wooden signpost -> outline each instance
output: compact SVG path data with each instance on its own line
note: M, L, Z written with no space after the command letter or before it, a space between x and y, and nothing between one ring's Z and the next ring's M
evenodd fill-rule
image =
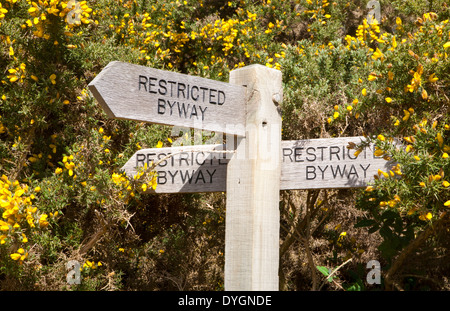
M359 144L363 137L334 138L291 141L281 141L281 119L280 104L282 100L281 72L261 65L251 65L230 72L230 84L187 75L119 62L110 62L88 86L109 117L207 130L227 134L227 146L221 144L143 149L135 153L122 168L130 178L137 173L140 167L156 164L157 182L156 193L207 192L226 192L225 275L225 290L278 290L279 244L279 191L291 189L346 188L364 187L380 169L387 171L391 164L383 159L375 157L369 147L356 157L353 150L346 148L351 143Z
M338 138L329 138L293 141L282 141L282 161L281 190L300 189L354 188L365 187L370 182L374 180L374 175L378 174L378 168L386 172L391 169L392 164L381 157L374 156L374 150L373 146L366 147L358 156L355 156L355 149L349 149L348 147L351 142L359 146L365 137L342 137Z
M142 149L135 153L122 168L126 175L133 178L146 163L148 168L153 164L159 163L155 168L157 175L157 186L155 190L151 189L148 192L161 193L186 193L209 192L224 192L226 189L226 173L228 160L226 154L221 152L225 147L220 144L215 145L183 146L179 147L159 148Z
M89 85L90 90L109 117L121 119L135 120L167 125L189 127L244 136L245 107L244 100L245 88L241 86L178 73L161 70L122 62L115 61L108 64Z
M290 141L281 141L281 169L280 190L306 189L349 188L365 187L374 180L374 176L378 174L378 169L388 172L393 165L381 157L373 156L373 146L366 147L358 156L354 155L355 150L347 148L349 143L360 144L365 137L353 137L330 138ZM159 193L187 193L210 192L226 192L227 165L229 161L229 153L221 153L226 149L226 145L216 144L214 145L201 145L143 149L136 152L121 169L130 177L134 177L138 172L139 168L160 162L155 169L158 176L157 181L158 185L155 190L149 189L148 192Z

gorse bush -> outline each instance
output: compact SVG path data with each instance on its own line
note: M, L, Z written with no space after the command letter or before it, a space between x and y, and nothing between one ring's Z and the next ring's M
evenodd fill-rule
M284 191L282 197L280 290L320 289L316 265L324 272L346 263L322 289L367 290L365 264L372 259L380 260L383 270L382 289L448 289L450 285L436 276L449 274L448 235L450 127L449 113L450 79L450 9L445 1L380 1L380 20L368 21L367 1L292 0L220 1L100 0L96 1L26 0L1 0L0 5L0 139L0 285L2 289L25 290L171 290L176 289L223 290L225 193L153 195L145 191L158 186L156 176L150 173L128 178L119 170L138 149L170 146L180 135L168 127L128 121L108 119L86 86L111 61L117 60L224 81L231 70L252 64L260 64L283 71L283 139L296 139L347 136L365 136L363 144L349 146L357 156L364 144L375 143L375 155L392 162L390 171L380 171L372 185L359 190ZM79 261L81 270L81 284L68 284L66 263L71 260ZM183 132L188 144L193 142L189 132Z
M28 254L23 248L27 249L28 237L26 236L45 228L49 225L48 219L48 215L43 213L39 214L36 207L32 206L32 201L35 197L34 193L40 193L40 188L36 187L29 196L24 196L25 192L29 193L27 185L22 187L17 181L11 183L4 174L0 183L2 195L1 197L2 219L0 223L0 230L2 234L0 237L0 242L5 248L8 247L12 250L10 258L17 261L21 264L27 258ZM58 216L56 212L50 216Z

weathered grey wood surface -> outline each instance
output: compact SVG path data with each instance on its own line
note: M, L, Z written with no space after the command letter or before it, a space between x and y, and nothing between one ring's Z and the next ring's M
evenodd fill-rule
M343 138L334 138L288 141L281 141L281 169L280 190L299 189L355 188L364 187L373 180L379 169L388 172L393 164L383 159L373 156L373 149L368 147L355 158L354 154L355 150L346 148L350 141L358 145L364 137L347 137ZM226 192L227 164L231 153L219 153L227 148L219 143L215 145L206 145L143 149L136 152L122 168L128 176L133 177L137 172L137 167L141 167L146 163L155 162L170 154L174 154L173 158L168 158L154 169L159 173L157 190L147 190L154 193ZM210 149L217 152L209 153Z
M393 164L380 157L375 157L373 147L367 147L356 157L354 154L356 150L346 148L352 142L358 145L365 138L361 137L342 137L340 138L330 138L292 141L282 141L282 158L281 189L285 190L292 189L315 189L338 188L352 188L365 187L370 182L374 180L374 175L378 174L378 169L388 172Z
M245 87L194 76L161 70L123 62L113 61L104 68L89 85L89 88L108 116L113 118L134 120L167 125L187 127L236 135L244 135L245 107L244 103Z
M230 72L230 82L236 84L247 86L247 103L246 136L238 138L236 152L230 160L227 169L227 183L225 245L225 276L224 285L226 291L241 290L278 290L279 246L279 228L280 224L279 213L280 177L281 116L272 98L277 98L281 102L281 72L261 65L250 65Z
M208 192L221 192L226 190L226 167L228 162L227 153L221 153L225 147L219 143L215 145L208 145L188 146L157 148L143 149L136 152L127 162L122 168L130 178L134 177L146 163L148 168L154 163L159 163L155 168L157 175L157 186L155 190L151 189L146 190L150 193L185 193Z

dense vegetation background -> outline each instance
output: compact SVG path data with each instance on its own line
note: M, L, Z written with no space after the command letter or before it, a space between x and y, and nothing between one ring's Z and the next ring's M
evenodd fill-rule
M5 290L223 290L225 193L177 195L153 195L144 192L155 180L140 181L126 180L118 170L133 153L141 148L170 145L179 136L171 128L135 122L108 119L87 89L88 84L109 61L117 60L219 80L228 81L229 70L256 63L281 70L283 74L283 139L296 139L364 135L377 145L376 155L392 159L398 164L388 172L379 172L379 178L368 189L346 190L282 191L281 200L280 290L449 290L450 264L449 243L450 167L449 163L450 45L449 4L442 0L416 1L379 1L380 14L369 24L372 11L366 1L284 0L194 0L96 0L90 1L34 0L0 0L0 212L0 289ZM371 260L379 260L382 270L382 284L368 284L366 264ZM66 264L73 259L81 263L81 284L68 284ZM394 138L403 143L403 149L390 144ZM338 270L328 282L326 275L338 266Z

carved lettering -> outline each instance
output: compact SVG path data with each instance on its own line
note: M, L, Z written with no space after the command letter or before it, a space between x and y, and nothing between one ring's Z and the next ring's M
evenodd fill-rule
M305 149L301 147L296 147L298 148L294 148L294 154L295 162L304 162L304 160L300 159L301 155L302 155L301 150Z
M351 177L351 175L355 175L356 179L357 178L359 177L355 167L354 165L351 165L348 175L349 180Z
M194 175L194 171L192 171L192 173L193 174L189 175L189 171L187 169L183 175L183 171L180 170L180 174L182 182L184 183L189 182L189 185L192 181L193 175Z
M205 118L205 114L206 110L208 107L201 108L203 107L201 106L199 106L200 111L201 113L201 117L203 121Z
M152 77L149 77L149 83L148 92L151 93L156 94L157 92L157 91L153 89L152 91L152 86L156 86L157 85L151 82L153 81L157 81L157 79Z
M179 115L180 117L184 116L184 118L187 118L187 111L189 110L190 106L190 104L187 105L187 109L185 106L185 105L184 101L180 106L180 102L178 102L178 109Z
M198 118L196 106L194 105L193 104L191 111L190 118L192 118L194 116Z
M166 175L166 171L157 171L157 184L162 185L166 184L167 180Z
M207 105L224 105L226 102L226 93L222 90L207 87L198 85L191 85L183 82L167 80L150 76L138 75L138 91L144 91L148 93L164 97L157 97L157 103L156 110L158 115L167 115L187 119L195 119L204 121L206 115Z
M158 153L157 159L159 164L157 164L161 167L165 167L167 164L167 160L164 160L160 162L158 161L162 159L167 155L164 153L160 153L159 155Z
M159 81L159 86L158 93L161 95L166 95L167 93L167 81L166 81L162 79L160 80Z
M172 179L171 178L171 183L174 184L175 182L175 178L178 173L178 169L177 172L176 170L173 174L172 171L168 171L168 172Z
M176 81L168 81L168 82L170 85L170 92L171 90L170 95L170 97L173 97L174 95L173 96L174 92L173 93L174 89L175 84L176 86Z
M148 80L146 76L139 75L139 85L138 89L141 90L141 87L144 88L145 91L147 91L147 85L146 87Z
M215 169L211 172L208 170L206 170L210 178L210 183L212 183L212 179L214 174L216 173L216 169Z
M283 157L283 162L284 162L287 160L284 158L288 157L291 163L293 161L291 156L293 152L294 151L290 148L284 148L282 149Z
M146 156L143 154L137 154L136 157L136 167L142 166L143 168L145 161L144 163ZM139 163L142 163L142 165L139 165Z
M210 88L209 95L209 103L212 104L217 104L217 101L215 101L215 97L216 97L217 90L211 89Z
M340 169L342 168L339 165L335 166L335 168L336 170L333 169L333 166L331 166L332 175L335 180L338 173L341 177L341 178L344 177L344 173L346 168L346 166L345 164L342 170Z
M165 109L166 103L164 99L158 99L158 108L157 110L158 114L165 114L166 108Z
M204 184L205 182L205 180L201 169L200 171L199 169L196 180L195 179L195 183L199 183L197 182L201 179L203 182Z
M369 163L365 168L361 163L360 166L363 170L364 172L364 178L368 177L366 175L366 173L367 169L371 166L370 165Z
M178 98L180 98L180 91L182 94L184 99L185 98L186 98L185 92L186 86L184 83L178 83L177 99Z
M320 150L321 150L321 155L320 157L321 161L324 161L324 149L325 149L328 147L320 146L316 148Z
M329 152L330 152L329 157L330 160L333 160L333 155L335 155L338 161L339 160L340 160L339 156L340 148L337 146L332 146L328 148L330 149Z
M306 179L309 180L314 180L316 177L317 176L315 172L316 170L317 169L313 166L306 166Z
M314 147L308 147L306 150L307 155L306 160L311 162L316 160L317 158L316 153L315 155L315 151L316 151ZM308 157L310 156L313 156L313 158ZM313 153L310 152L313 151Z
M167 100L167 103L170 108L170 115L172 115L173 107L175 106L175 102L174 101L170 102L171 101Z
M147 167L150 167L152 165L153 161L153 156L157 154L155 153L148 153L147 156Z
M218 99L217 104L219 105L223 105L225 103L226 97L225 93L223 91L219 90L218 93Z
M365 165L359 164L359 166L355 165L346 165L348 164L341 165L327 165L323 166L319 165L315 166L313 165L309 165L305 166L305 176L306 180L314 180L320 178L321 180L336 179L342 178L351 179L367 178L367 171L371 165L369 164Z
M313 162L336 161L356 161L362 159L366 159L366 149L361 153L359 157L354 155L354 150L350 149L343 145L339 146L335 145L333 146L310 146L300 147L294 146L290 148L282 147L282 152L283 162ZM372 157L375 159L379 159L381 157Z
M157 185L161 186L177 185L180 187L187 185L194 185L211 184L215 182L223 182L224 174L226 168L219 169L218 166L225 165L228 163L228 159L224 159L214 156L208 152L200 151L189 151L173 154L173 156L166 159L165 158L173 153L161 150L161 152L148 152L136 153L135 157L136 169L143 167L147 164L149 168L154 162L158 163L156 170Z
M167 114L172 116L174 111L175 106L178 112L178 116L186 119L190 119L194 118L199 119L201 116L201 120L205 120L205 113L208 107L197 106L194 104L187 104L183 102L166 100L159 98L157 104L157 114Z
M191 98L195 101L197 101L199 97L199 90L198 86L192 86L191 91ZM194 91L195 89L195 93Z
M327 171L328 165L327 165L322 169L319 165L318 168L321 172L322 174L322 180L324 180L324 176L326 169Z

